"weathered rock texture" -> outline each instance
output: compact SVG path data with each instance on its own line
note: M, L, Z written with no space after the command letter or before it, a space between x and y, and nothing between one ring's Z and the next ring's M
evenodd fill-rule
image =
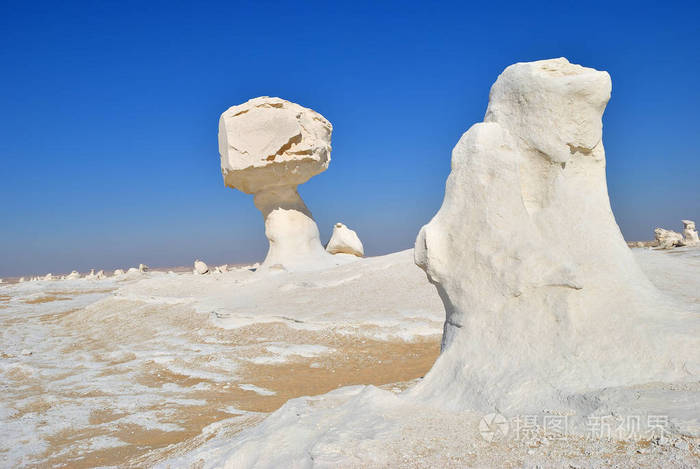
M254 195L254 204L262 212L265 222L265 231L269 241L269 250L262 267L267 268L274 266L289 269L300 269L325 263L331 263L320 242L318 228L310 212L297 192L297 186L327 169L330 161L332 126L324 117L312 110L279 98L259 97L240 105L231 107L221 115L219 123L219 150L221 157L221 169L225 185Z
M700 239L698 233L696 229L695 222L690 220L681 220L684 225L684 230L683 232L685 245L691 246L696 245L700 243Z
M679 323L684 314L673 307L648 281L635 262L613 217L607 193L601 119L612 88L608 73L572 64L563 58L511 65L503 72L493 86L484 122L475 124L461 138L452 152L452 169L448 179L443 204L433 219L419 231L414 257L437 288L447 310L440 358L412 394L450 408L469 408L509 414L559 408L594 411L597 403L584 395L588 390L656 381L691 379L698 376L698 321Z
M661 228L655 228L654 232L656 244L659 249L669 249L675 247L679 247L684 245L683 235L674 231Z
M326 251L332 254L351 254L362 258L364 255L363 245L355 231L350 229L342 223L335 223L332 235L326 247Z

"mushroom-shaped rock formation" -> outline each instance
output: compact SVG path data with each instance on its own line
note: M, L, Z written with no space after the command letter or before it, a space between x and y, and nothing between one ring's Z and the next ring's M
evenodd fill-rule
M670 249L674 247L684 246L684 239L682 234L675 232L671 230L667 230L662 228L655 228L654 233L657 246L660 249Z
M700 243L700 239L697 232L695 222L690 220L681 220L684 225L684 229L683 233L684 237L684 244L690 246L696 245Z
M443 407L523 415L548 409L581 415L605 411L605 403L586 393L605 388L661 381L698 380L700 334L698 319L677 309L646 279L627 247L611 211L605 178L605 154L602 141L602 116L611 93L611 80L607 73L569 63L565 58L509 65L493 85L484 122L473 125L455 146L443 204L432 220L421 229L416 241L415 260L438 290L446 310L441 354L432 369L409 394Z
M222 175L225 185L253 195L256 207L262 212L265 222L265 232L269 242L269 250L261 268L278 267L287 270L305 270L336 264L321 246L318 228L309 210L297 192L297 186L327 169L330 161L332 125L319 113L283 99L270 97L260 97L230 108L220 116L218 136Z
M326 251L332 254L351 254L362 258L364 254L363 246L356 232L350 229L342 223L335 223L333 230L332 235L326 247Z
M200 260L195 260L194 264L193 273L200 275L208 274L209 270L207 264Z

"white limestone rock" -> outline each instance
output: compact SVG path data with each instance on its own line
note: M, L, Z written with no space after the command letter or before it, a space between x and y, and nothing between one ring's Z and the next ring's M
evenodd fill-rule
M106 278L106 276L104 272L104 270L99 270L96 274L95 278L98 280L102 280L102 279Z
M319 113L283 99L271 97L258 97L240 105L229 108L220 117L218 139L224 185L254 195L254 204L262 212L265 222L265 232L269 242L269 249L265 260L262 265L263 269L279 264L288 270L306 270L334 264L332 257L327 254L321 245L318 228L310 212L297 192L297 186L327 169L330 161L332 125Z
M43 280L49 281L54 279L53 275L50 272L43 277Z
M120 269L116 269L113 273L114 278L115 277L119 277L125 274L124 270Z
M354 255L362 258L364 255L363 245L355 231L350 229L342 223L335 223L333 230L332 235L326 247L326 251L332 254L337 254L341 253Z
M215 271L218 273L224 273L228 272L229 269L227 264L226 264L215 267Z
M18 281L18 283L24 283L26 281L25 277L20 277Z
M139 272L144 273L148 271L149 270L149 266L144 264L139 264L139 269L138 267Z
M74 270L72 272L66 276L66 280L70 280L79 279L80 277L80 273Z
M700 239L698 235L698 231L696 229L695 222L691 220L681 220L684 225L684 232L683 230L684 239L683 240L685 245L690 246L696 245L700 243Z
M126 273L129 274L138 273L140 273L143 272L139 269L141 268L132 267L128 269Z
M193 273L200 275L203 275L209 273L209 269L207 265L207 264L200 260L195 260L194 265Z
M659 249L669 249L675 247L683 246L684 242L683 235L674 231L661 228L656 228L654 229L656 244Z
M611 212L605 177L605 154L602 141L602 116L612 90L608 73L572 64L563 58L510 65L493 85L484 122L475 124L461 138L452 152L452 169L446 185L444 202L435 217L419 231L414 258L440 293L446 312L441 354L429 374L408 394L442 407L521 415L551 409L583 415L596 410L596 401L585 398L590 390L658 381L697 380L699 369L700 332L697 318L672 306L643 275L626 244Z

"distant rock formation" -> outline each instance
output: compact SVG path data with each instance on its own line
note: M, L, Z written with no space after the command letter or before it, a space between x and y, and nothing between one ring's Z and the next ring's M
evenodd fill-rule
M207 264L200 260L195 260L194 265L193 273L200 275L203 275L209 273L209 269L207 265Z
M215 271L218 273L224 273L228 272L228 265L226 264L215 267Z
M139 264L139 269L138 267L139 272L143 273L148 271L149 270L149 266L144 264Z
M66 276L66 280L70 280L79 279L80 277L80 273L74 270L71 273Z
M415 247L415 260L438 290L447 312L441 354L433 368L409 394L443 407L503 413L509 415L553 409L580 415L596 410L596 404L586 397L591 390L656 381L698 380L698 322L670 306L639 269L616 224L608 198L602 137L602 116L611 93L609 74L569 63L565 58L509 65L493 85L484 122L473 125L461 138L452 152L452 165L441 209L419 233Z
M230 108L220 116L218 137L222 174L225 185L253 195L256 207L262 212L265 222L265 232L269 242L269 249L262 268L277 266L287 270L300 270L333 264L332 257L327 254L321 245L318 228L309 210L298 194L297 187L328 168L330 160L332 125L319 113L283 99L271 97L260 97Z
M654 232L655 236L654 246L660 249L670 249L676 247L689 246L693 246L700 243L694 221L690 220L681 220L684 225L684 229L682 234L674 231L661 228L655 228Z
M696 245L700 243L700 239L698 233L696 229L695 222L691 220L681 220L684 225L684 230L683 232L685 245L691 246Z
M360 257L364 256L363 246L356 232L348 228L343 223L335 223L332 235L326 247L326 251L332 254L340 254L338 253L351 254Z
M675 247L679 247L684 245L683 235L674 231L661 228L655 228L654 232L655 236L656 246L660 249L669 249Z
M115 277L119 277L125 274L124 270L120 269L116 269L113 273L114 278Z

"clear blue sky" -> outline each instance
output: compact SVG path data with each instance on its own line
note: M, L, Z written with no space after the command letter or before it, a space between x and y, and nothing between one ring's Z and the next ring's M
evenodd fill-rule
M216 137L218 117L227 107L261 95L278 96L317 110L334 124L331 168L299 188L327 241L333 222L342 221L358 232L370 256L412 247L418 228L429 220L441 203L451 150L462 133L484 116L490 85L509 63L566 56L570 61L610 72L614 88L604 121L609 190L617 220L628 239L650 239L655 225L681 230L680 218L700 219L700 145L700 8L697 2L532 1L504 2L280 2L32 2L4 0L0 6L0 276L131 266L143 262L156 266L189 265L196 257L212 263L260 260L267 250L262 219L250 196L222 186Z

